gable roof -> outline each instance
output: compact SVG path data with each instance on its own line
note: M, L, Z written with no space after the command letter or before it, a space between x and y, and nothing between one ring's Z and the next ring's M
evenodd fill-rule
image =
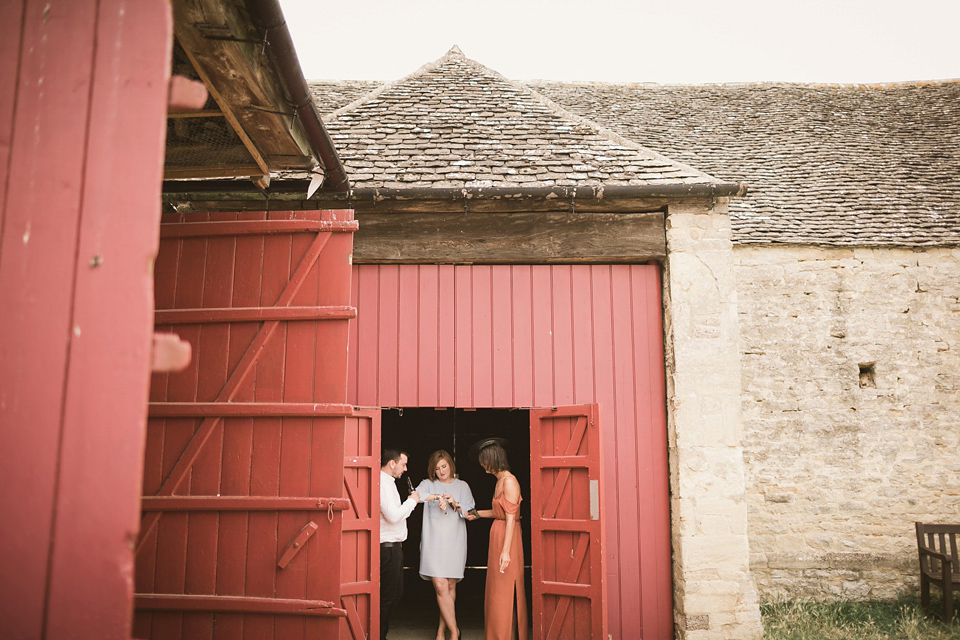
M960 81L877 85L806 85L790 84L666 85L539 82L529 84L565 107L670 156L697 167L720 179L745 181L749 188L747 196L729 202L735 241L739 243L787 243L833 245L893 245L912 246L960 244Z
M721 182L691 167L678 163L562 108L531 89L510 81L466 57L455 46L443 57L396 82L380 86L323 118L355 188L514 188L647 185L717 185ZM315 93L322 94L319 83L314 83Z

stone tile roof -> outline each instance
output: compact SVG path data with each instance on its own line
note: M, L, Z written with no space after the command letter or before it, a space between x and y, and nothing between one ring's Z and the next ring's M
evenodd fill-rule
M708 175L664 157L574 114L569 113L534 91L513 82L467 58L456 47L439 60L394 83L384 85L322 118L355 188L401 188L543 187L601 185L674 185L719 183ZM363 89L359 83L340 87L344 95L353 89ZM313 83L315 93L324 94L323 83Z
M642 145L724 181L746 183L750 192L729 202L736 243L784 243L853 246L891 246L960 245L960 81L874 85L797 85L785 84L671 85L543 82L513 83L454 52L393 85L368 82L311 82L311 86L355 186L390 184L448 186L470 183L538 185L550 180L591 181L624 179L625 172L612 172L604 159L596 171L576 170L562 144L579 145L577 160L590 160L597 151L574 136L611 144L611 139L625 142L617 152L643 150ZM638 166L629 179L642 182L649 167ZM407 172L383 173L396 159ZM599 124L600 129L569 113Z
M748 196L731 200L730 209L737 243L787 243L841 245L960 245L960 80L925 83L829 86L774 84L691 85L687 86L540 82L527 84L565 107L623 135L724 180L746 182Z

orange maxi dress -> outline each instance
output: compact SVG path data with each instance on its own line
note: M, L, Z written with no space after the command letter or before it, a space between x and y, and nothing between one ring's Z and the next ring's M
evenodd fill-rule
M502 492L495 495L492 504L495 519L491 527L488 557L484 612L485 616L485 640L510 640L514 619L516 619L518 640L528 640L529 634L523 574L524 558L520 522L515 520L510 552L511 561L503 574L499 573L499 560L506 533L506 514L510 513L519 517L520 502L510 503Z

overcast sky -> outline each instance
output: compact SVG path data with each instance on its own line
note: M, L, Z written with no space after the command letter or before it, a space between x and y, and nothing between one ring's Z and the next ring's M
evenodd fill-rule
M600 0L280 0L306 79L395 80L442 56L454 43L469 57L511 79L589 80L616 82L698 83L758 81L865 83L960 78L960 1L954 0Z

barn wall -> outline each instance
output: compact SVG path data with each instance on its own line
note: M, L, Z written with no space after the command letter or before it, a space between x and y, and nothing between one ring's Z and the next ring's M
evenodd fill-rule
M785 596L885 598L914 587L916 570L915 521L956 521L960 512L960 268L959 249L832 249L805 247L740 247L735 248L741 328L744 434L752 566L764 599ZM875 362L875 381L860 380L860 366Z
M601 403L605 454L608 611L612 638L673 639L661 310L659 265L572 265L508 266L369 265L355 267L353 304L359 309L351 340L348 402L369 407L549 407L568 404Z

